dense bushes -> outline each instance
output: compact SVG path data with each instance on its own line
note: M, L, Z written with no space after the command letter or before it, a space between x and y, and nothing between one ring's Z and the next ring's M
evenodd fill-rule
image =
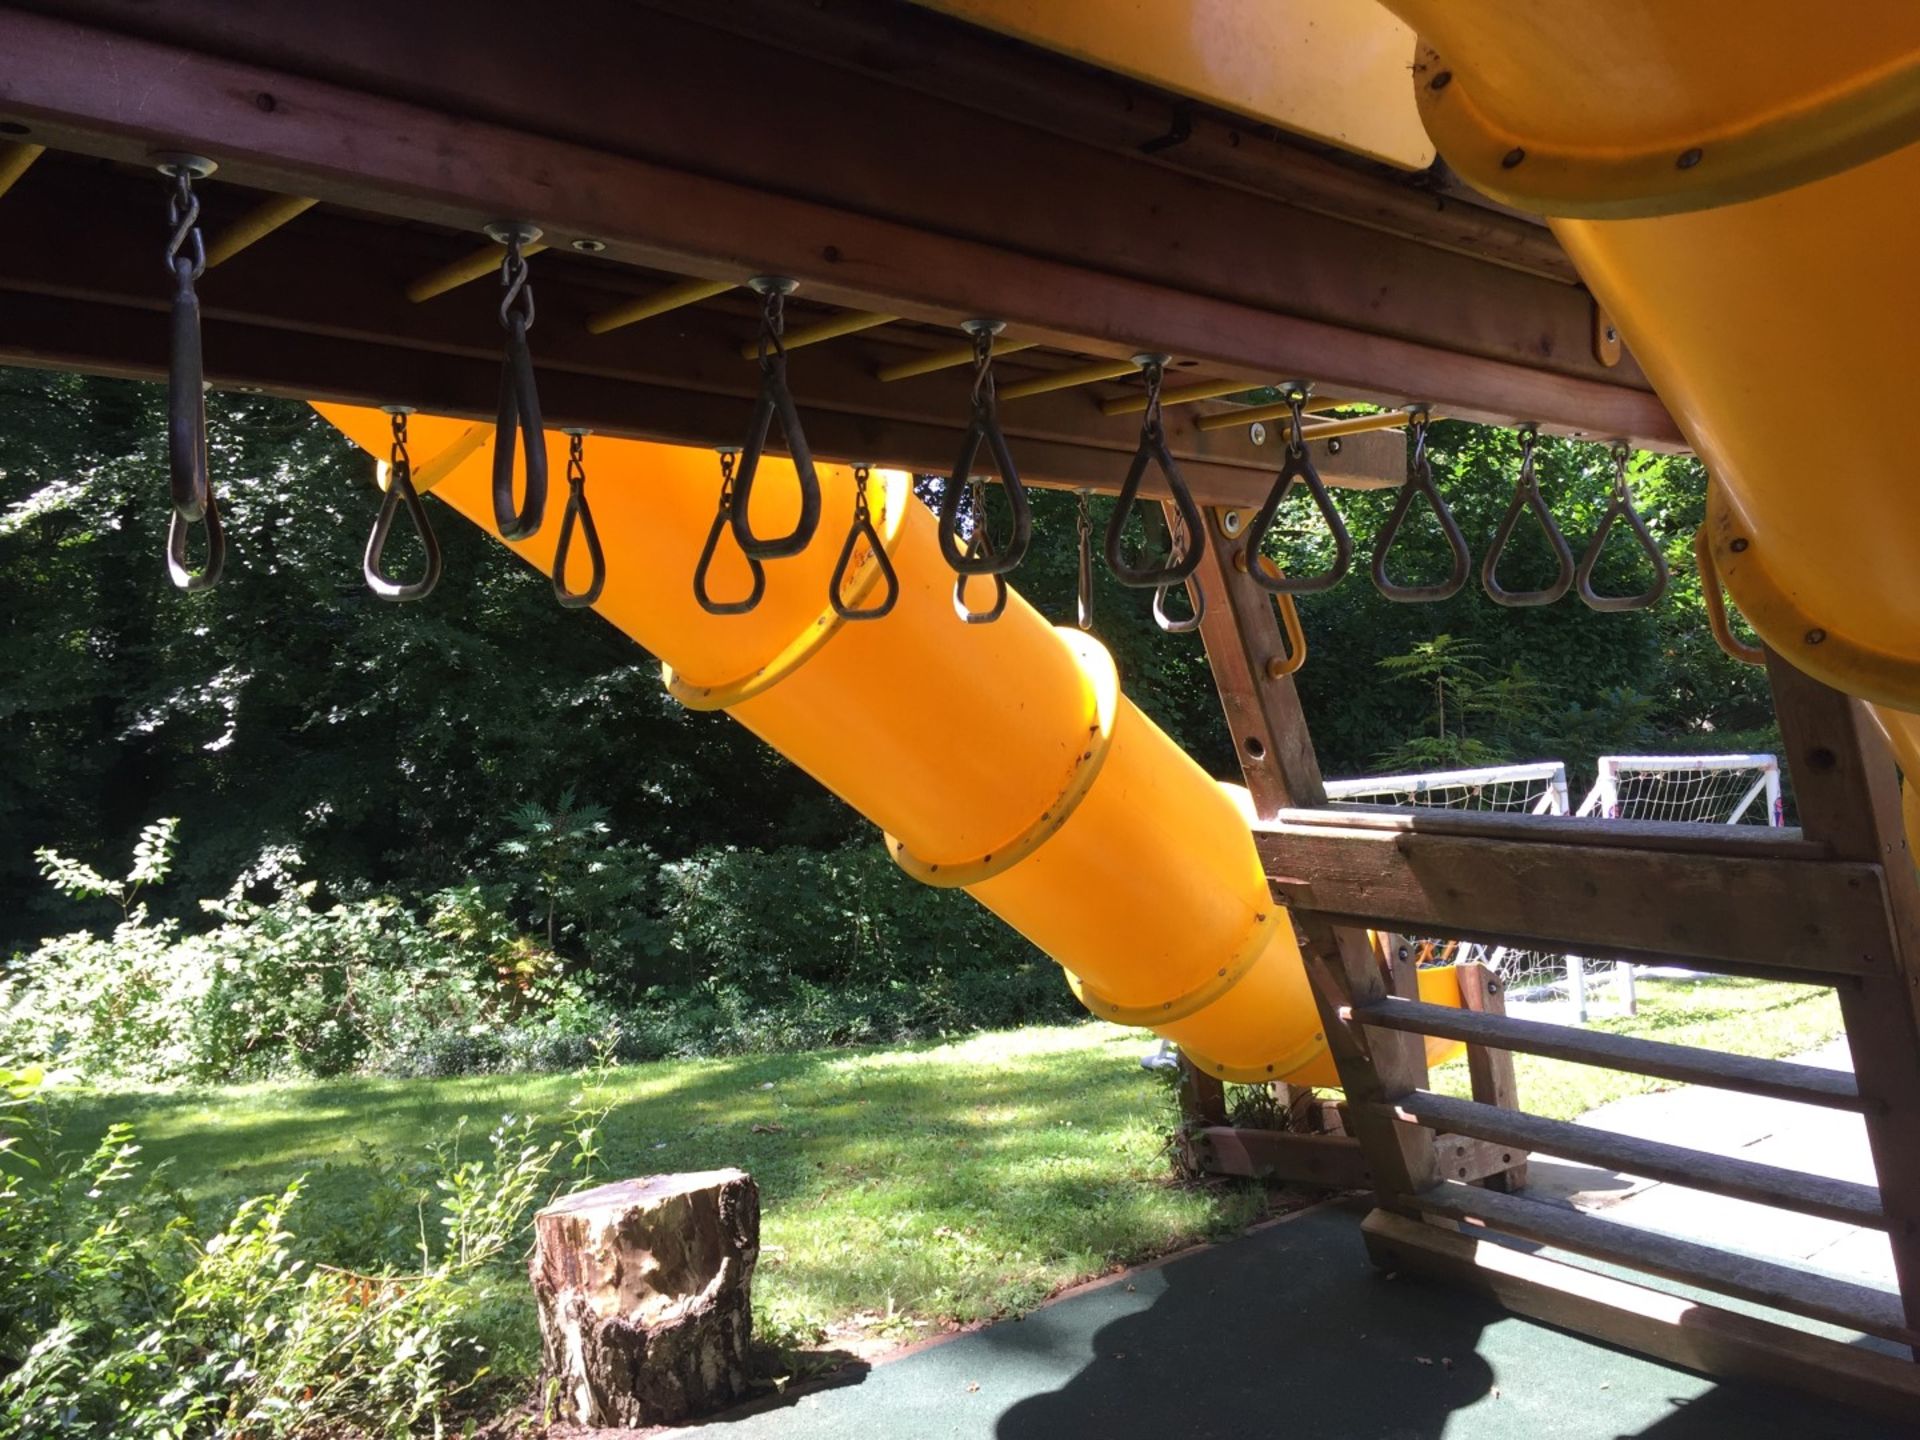
M226 1222L206 1229L157 1172L143 1168L130 1129L113 1127L90 1154L64 1153L36 1069L0 1067L0 1433L20 1440L237 1437L405 1436L424 1424L443 1434L449 1409L488 1372L489 1356L475 1327L499 1286L514 1285L527 1217L548 1192L566 1137L536 1137L530 1122L510 1117L464 1158L449 1140L415 1163L393 1156L369 1156L369 1185L390 1203L368 1206L362 1231L375 1231L381 1213L403 1212L414 1241L405 1262L344 1269L342 1254L303 1240L302 1184L244 1202ZM337 1223L324 1233L345 1249L382 1250L381 1233L342 1234Z
M913 884L872 844L838 851L705 851L637 880L633 854L612 842L578 845L564 863L549 856L532 934L513 918L513 887L472 884L439 892L412 906L385 896L321 903L290 852L268 852L217 899L200 902L209 927L196 933L150 914L144 897L164 882L173 859L174 823L148 826L128 876L116 881L53 851L40 852L44 874L72 898L114 900L122 916L106 935L81 930L45 941L0 979L0 1049L97 1080L231 1080L284 1074L331 1075L354 1071L434 1076L480 1070L573 1068L603 1047L628 1060L885 1040L1068 1016L1076 1012L1056 967L969 899ZM623 904L625 919L599 919L590 963L562 959L547 943ZM609 888L621 899L591 906L579 896Z

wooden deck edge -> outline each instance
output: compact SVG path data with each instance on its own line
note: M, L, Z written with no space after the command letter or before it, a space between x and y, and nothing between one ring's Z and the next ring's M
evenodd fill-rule
M1790 1385L1833 1400L1913 1422L1920 1421L1920 1365L1873 1350L1625 1281L1376 1208L1361 1224L1370 1257L1382 1267L1436 1278L1487 1294L1511 1312L1707 1375Z

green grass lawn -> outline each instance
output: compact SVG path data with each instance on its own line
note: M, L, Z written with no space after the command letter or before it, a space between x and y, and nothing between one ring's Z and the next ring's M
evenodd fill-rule
M1166 1084L1137 1065L1150 1036L1095 1023L977 1035L961 1041L885 1050L656 1063L608 1071L602 1082L611 1099L599 1174L609 1177L738 1165L753 1174L763 1194L763 1251L754 1291L761 1332L778 1341L900 1339L1030 1306L1062 1286L1245 1225L1265 1207L1252 1187L1177 1188L1162 1148L1175 1116ZM581 1082L574 1076L491 1076L438 1080L348 1080L101 1095L72 1103L67 1138L83 1144L113 1120L131 1120L148 1159L169 1161L175 1184L212 1213L308 1173L300 1234L341 1236L349 1252L362 1244L380 1162L366 1148L415 1158L467 1116L470 1135L512 1111L562 1123ZM509 1313L490 1325L505 1370L532 1366L532 1302L523 1282L495 1298ZM406 1214L388 1217L402 1258L418 1223ZM368 1258L351 1253L326 1257L357 1265Z
M904 1341L949 1325L1022 1310L1067 1284L1244 1226L1264 1211L1266 1199L1251 1185L1175 1186L1162 1146L1176 1117L1167 1084L1136 1064L1148 1041L1142 1033L1094 1023L991 1033L940 1045L652 1064L608 1070L597 1081L610 1101L598 1175L610 1177L738 1165L753 1174L763 1194L763 1252L754 1292L762 1335L784 1346ZM323 1258L347 1265L406 1264L420 1218L382 1178L420 1164L466 1120L466 1145L508 1113L532 1115L560 1130L582 1085L577 1075L315 1082L89 1095L68 1102L67 1140L87 1145L113 1120L131 1120L149 1161L167 1161L173 1185L217 1221L241 1199L309 1177L295 1227ZM1640 1015L1598 1022L1610 1030L1773 1057L1810 1050L1841 1031L1831 991L1726 979L1642 982ZM1560 1119L1666 1083L1520 1055L1519 1086L1528 1108ZM535 1363L531 1296L520 1276L505 1274L475 1295L475 1323L490 1339L501 1376L525 1375ZM1436 1089L1467 1094L1464 1060L1436 1071Z
M1595 1017L1590 1028L1648 1039L1779 1059L1810 1051L1844 1032L1837 1001L1832 989L1728 977L1696 980L1642 979L1637 984L1639 1013L1635 1016ZM1515 1056L1517 1086L1525 1109L1554 1119L1571 1120L1603 1104L1632 1095L1673 1088L1674 1082L1522 1054ZM1463 1098L1471 1093L1465 1057L1434 1069L1432 1089Z

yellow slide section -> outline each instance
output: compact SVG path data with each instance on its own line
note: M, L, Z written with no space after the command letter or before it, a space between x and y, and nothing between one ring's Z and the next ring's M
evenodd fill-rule
M871 507L901 581L898 607L882 622L845 624L828 607L828 583L852 510L852 471L822 465L823 516L818 537L801 556L768 563L764 601L746 616L710 616L694 600L692 574L713 518L720 477L712 451L598 437L588 441L588 495L607 554L607 583L594 609L664 661L671 692L692 708L725 710L885 830L895 860L924 883L962 887L1058 961L1093 1014L1158 1031L1214 1075L1241 1083L1291 1078L1332 1083L1320 1022L1287 915L1272 902L1239 798L1210 778L1120 691L1110 655L1092 638L1052 626L1015 594L995 624L963 625L951 606L952 575L938 553L935 518L910 495L906 475L879 471L869 480ZM409 423L417 484L496 536L490 490L491 426L418 414ZM756 534L786 534L798 514L792 466L768 458L751 490ZM374 409L321 404L320 413L375 456L386 454L390 417ZM556 489L540 532L509 547L538 570L551 571L565 491ZM744 558L724 536L710 591L723 601L748 591ZM858 551L846 585L853 604L870 603L879 567ZM565 474L566 437L548 437L550 474ZM990 581L974 580L972 602L984 608Z

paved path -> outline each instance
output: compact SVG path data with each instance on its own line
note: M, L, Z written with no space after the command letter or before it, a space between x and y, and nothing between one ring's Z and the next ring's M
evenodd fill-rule
M1518 1318L1457 1289L1382 1275L1369 1264L1357 1229L1361 1207L1328 1203L1228 1243L1079 1292L1036 1312L880 1364L848 1385L809 1393L779 1408L726 1417L695 1428L721 1440L1291 1440L1888 1440L1898 1428L1788 1391L1709 1380Z

